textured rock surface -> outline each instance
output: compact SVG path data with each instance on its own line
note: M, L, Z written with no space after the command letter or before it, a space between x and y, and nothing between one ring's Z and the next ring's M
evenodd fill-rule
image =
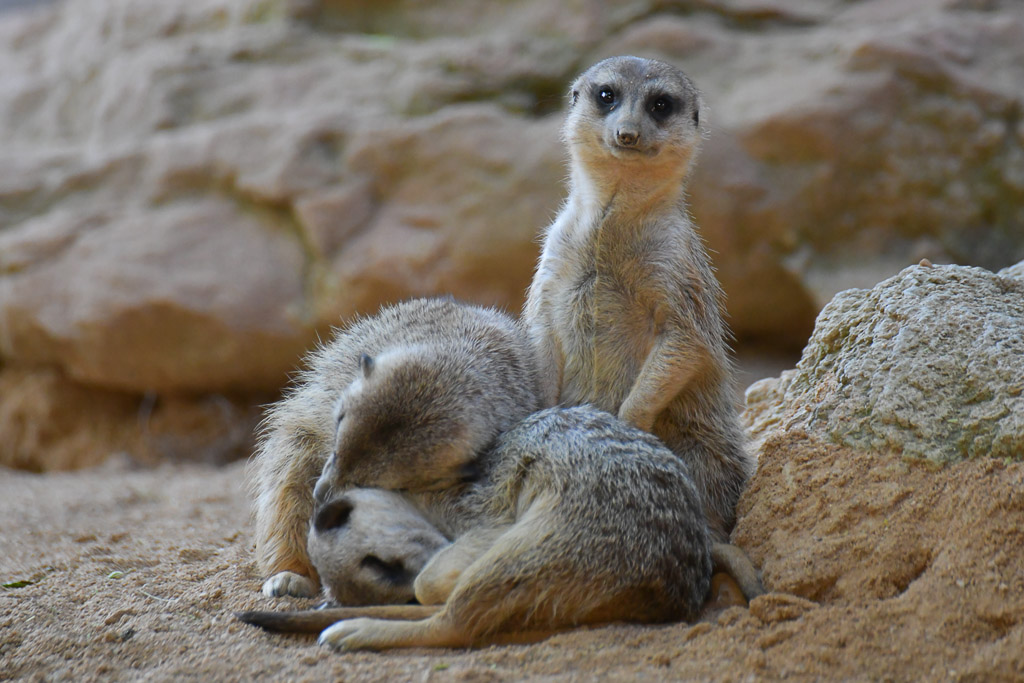
M840 293L822 311L798 366L780 377L762 380L748 388L745 418L755 438L762 440L779 431L798 429L867 452L897 452L908 458L942 463L979 457L1024 459L1024 280L1009 277L1019 266L996 275L980 268L953 266L914 266L868 290L850 290Z
M1012 278L1024 280L1024 261L1021 262L1003 269L997 273L1000 277L1007 278Z
M533 268L538 230L553 216L564 193L564 161L558 130L565 86L578 71L609 54L634 53L668 59L685 68L705 90L711 129L689 193L729 298L732 326L740 339L800 348L820 307L842 288L871 285L923 257L999 269L1024 257L1024 138L1020 114L1024 89L1024 5L1008 0L741 2L730 0L613 3L595 0L560 5L541 0L482 3L341 3L324 0L199 0L187 2L76 0L35 4L32 11L0 9L0 315L0 363L5 367L53 367L84 387L166 395L276 391L313 339L343 318L410 295L449 292L470 300L518 309Z
M116 461L139 466L153 466L165 460L172 460L219 464L247 456L251 451L254 429L261 415L248 396L242 399L211 395L197 399L151 394L136 396L114 391L89 388L68 380L53 370L15 369L0 373L0 431L4 438L0 453L0 466L34 471L65 470L98 465L114 455Z

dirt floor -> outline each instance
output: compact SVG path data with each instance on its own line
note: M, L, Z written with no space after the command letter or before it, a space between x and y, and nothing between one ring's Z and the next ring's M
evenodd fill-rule
M341 655L317 646L313 638L268 634L233 620L234 610L309 605L312 601L263 598L252 557L251 525L241 462L219 468L195 465L137 469L121 461L74 473L29 474L0 469L0 581L8 586L0 590L0 679L55 680L480 680L852 679L857 680L1024 680L1024 463L967 463L939 470L841 450L796 434L768 443L759 473L743 501L736 537L764 567L766 584L775 591L743 608L733 607L701 623L651 627L619 625L568 632L536 645L490 647L474 651L417 651Z

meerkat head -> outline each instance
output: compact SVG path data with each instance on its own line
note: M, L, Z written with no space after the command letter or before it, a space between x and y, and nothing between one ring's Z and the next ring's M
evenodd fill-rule
M643 173L649 169L686 176L701 139L702 104L699 92L683 72L665 62L627 56L606 59L589 68L572 85L569 96L569 108L562 134L575 159L589 170L612 167L626 169L631 173Z
M433 349L413 347L394 350L372 357L362 354L356 379L342 392L335 410L336 432L333 455L329 458L315 489L315 496L319 502L332 490L351 487L371 487L418 492L444 489L476 478L476 454L494 437L485 433L473 408L484 388L476 386L470 373L453 358L445 357Z
M311 518L307 544L310 560L316 568L329 599L341 605L391 604L410 602L415 598L414 581L427 562L450 542L400 494L376 489L353 489L335 494L318 505Z

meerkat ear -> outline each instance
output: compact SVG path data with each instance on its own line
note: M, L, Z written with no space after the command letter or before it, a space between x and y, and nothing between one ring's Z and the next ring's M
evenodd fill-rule
M571 105L575 105L577 103L579 96L579 92L576 88L571 91Z
M369 378L372 373L374 366L374 359L369 355L365 353L360 355L359 364L363 374L364 378Z

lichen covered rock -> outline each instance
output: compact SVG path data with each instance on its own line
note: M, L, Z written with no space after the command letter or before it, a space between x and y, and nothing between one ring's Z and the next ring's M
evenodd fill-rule
M868 290L848 290L837 295L819 314L814 331L795 370L754 384L748 389L746 420L757 444L773 433L797 427L829 440L865 451L895 451L908 458L944 463L979 457L1024 459L1024 280L968 266L914 266Z

